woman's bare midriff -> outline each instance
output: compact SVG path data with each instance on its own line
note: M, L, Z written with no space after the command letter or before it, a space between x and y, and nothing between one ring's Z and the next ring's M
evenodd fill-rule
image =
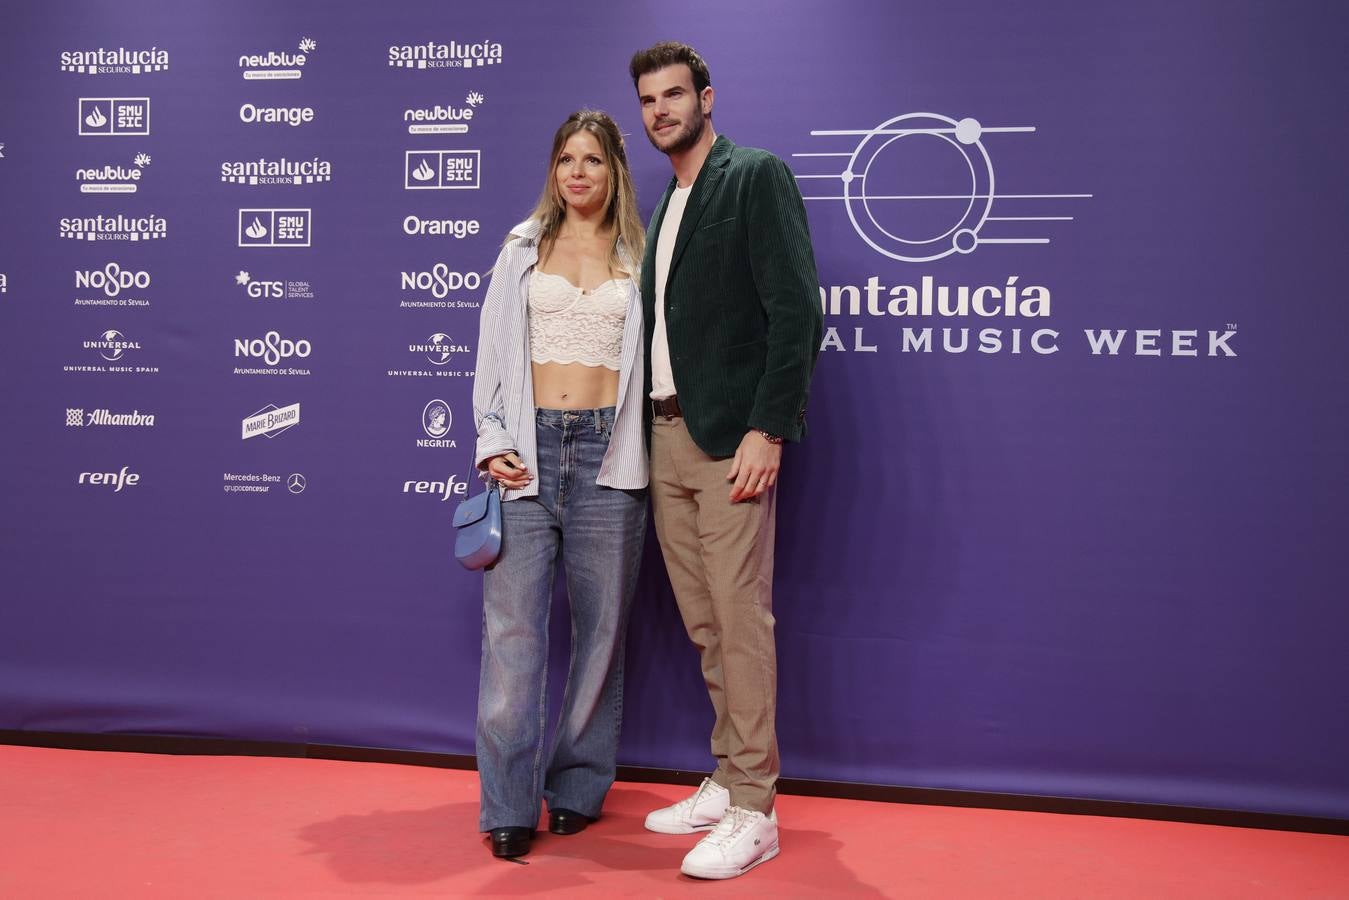
M620 373L601 366L588 366L578 363L532 363L532 376L535 407L543 409L589 409L616 406Z

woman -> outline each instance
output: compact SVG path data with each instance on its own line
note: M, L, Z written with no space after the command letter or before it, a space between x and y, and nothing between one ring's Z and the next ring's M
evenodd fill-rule
M542 800L547 800L551 833L576 834L597 816L613 778L621 715L624 636L645 533L647 461L642 430L643 332L636 266L645 242L620 132L608 114L583 109L569 117L555 134L544 191L530 219L513 229L499 256L482 310L473 405L478 431L476 464L503 488L503 545L497 564L484 575L484 629L476 743L481 789L480 829L490 832L493 855L510 858L527 854ZM557 559L565 569L572 619L571 661L556 736L546 752L548 618Z

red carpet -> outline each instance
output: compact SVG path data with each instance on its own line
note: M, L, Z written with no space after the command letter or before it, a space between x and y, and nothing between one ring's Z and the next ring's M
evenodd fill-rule
M726 882L698 882L678 874L678 864L696 838L649 834L640 827L646 810L685 795L683 786L619 784L612 793L603 819L579 836L540 835L526 866L493 860L476 831L476 773L413 767L309 760L147 755L0 747L0 897L155 897L198 898L408 896L682 897L703 896L983 898L1108 897L1349 898L1349 838L1117 819L780 797L782 854L742 878Z

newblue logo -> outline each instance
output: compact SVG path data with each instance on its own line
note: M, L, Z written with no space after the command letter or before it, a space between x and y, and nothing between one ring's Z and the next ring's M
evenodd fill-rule
M485 101L484 95L475 91L467 94L463 107L448 103L444 105L434 105L430 107L405 109L402 120L409 123L407 133L415 135L438 134L462 134L467 133L477 110Z
M298 50L294 52L271 50L261 53L249 55L241 55L238 60L238 65L245 80L294 80L302 78L304 67L308 61L308 54L316 50L317 42L305 36L298 43Z
M117 165L105 165L100 168L84 168L76 170L76 178L82 193L135 193L138 189L138 184L143 175L143 170L151 164L151 157L144 153L137 153L129 167Z

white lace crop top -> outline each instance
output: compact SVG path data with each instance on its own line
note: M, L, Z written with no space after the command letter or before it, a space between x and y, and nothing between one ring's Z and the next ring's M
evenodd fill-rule
M628 304L629 279L611 279L591 291L583 291L559 275L541 272L536 268L530 276L528 287L528 310L530 353L532 363L576 363L620 371L622 341Z

